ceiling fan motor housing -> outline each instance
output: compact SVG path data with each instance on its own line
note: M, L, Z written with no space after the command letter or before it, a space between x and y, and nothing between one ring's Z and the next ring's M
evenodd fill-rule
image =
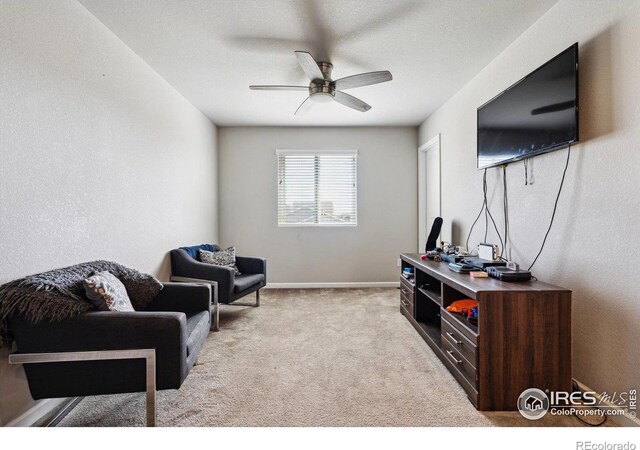
M335 88L332 83L331 74L333 67L332 63L324 62L318 62L317 64L325 79L314 79L309 86L309 94L314 102L322 103L331 101L335 95Z
M327 62L317 62L317 64L324 77L325 80L332 81L331 76L333 66L331 63Z
M327 97L327 98L335 96L335 87L331 83L331 81L327 80L322 81L318 80L314 80L309 87L309 93L310 97L314 97L315 101L317 96L319 101L321 97Z

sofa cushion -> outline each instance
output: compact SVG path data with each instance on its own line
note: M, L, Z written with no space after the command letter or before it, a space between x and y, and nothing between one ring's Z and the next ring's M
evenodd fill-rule
M207 244L200 244L200 245L181 247L179 248L184 250L189 256L195 260L200 261L199 256L199 250L204 250L212 252L221 249L217 245Z
M235 248L230 246L229 249L212 252L200 249L199 252L200 260L204 263L210 264L218 266L227 267L234 269L235 276L241 274L236 265Z
M264 282L265 278L263 274L246 274L240 275L235 277L234 292L238 293L247 289L257 284Z
M120 280L108 271L101 271L94 274L83 281L87 298L98 310L105 311L135 311L129 298L125 287Z
M202 311L197 313L187 315L187 356L188 356L194 353L198 353L202 347L209 332L210 326L210 311Z

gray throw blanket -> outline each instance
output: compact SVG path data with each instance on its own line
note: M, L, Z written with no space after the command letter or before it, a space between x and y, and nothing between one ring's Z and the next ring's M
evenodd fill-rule
M100 260L80 264L25 277L0 286L0 347L10 346L13 339L8 324L9 318L15 315L21 315L35 323L43 321L54 322L73 317L95 308L86 299L83 281L95 272L107 270L117 277L124 285L134 308L138 310L144 309L157 295L163 287L159 281L150 275L139 272L114 262Z

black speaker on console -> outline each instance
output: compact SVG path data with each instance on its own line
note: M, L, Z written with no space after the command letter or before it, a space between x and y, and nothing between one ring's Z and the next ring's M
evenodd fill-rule
M426 244L425 248L425 252L437 249L437 239L441 231L443 220L441 217L436 217L431 228Z

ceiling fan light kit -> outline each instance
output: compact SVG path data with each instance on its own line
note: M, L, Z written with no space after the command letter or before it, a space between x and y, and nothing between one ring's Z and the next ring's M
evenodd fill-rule
M310 53L303 51L295 51L296 57L300 66L310 80L309 86L260 85L249 86L253 90L266 90L287 91L308 90L309 96L298 108L294 114L296 115L304 113L310 108L311 104L324 103L335 101L361 112L365 112L372 108L366 103L340 90L372 85L393 80L390 71L377 71L349 76L334 81L331 77L333 66L330 62L316 62Z

